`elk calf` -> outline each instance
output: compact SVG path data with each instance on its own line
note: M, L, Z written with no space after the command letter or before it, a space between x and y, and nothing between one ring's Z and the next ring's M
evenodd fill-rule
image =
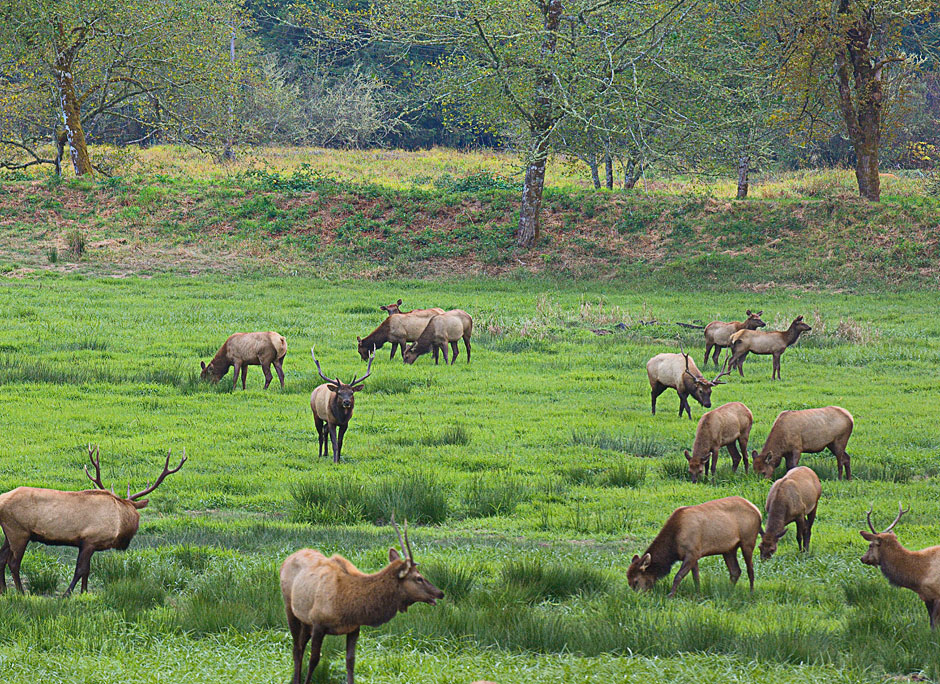
M101 480L99 448L88 447L88 456L97 473L93 479L85 467L85 473L97 489L81 491L64 491L31 487L19 487L0 496L0 523L5 539L0 551L0 594L6 590L5 569L9 563L15 588L20 592L24 592L19 573L20 564L29 541L39 541L47 544L79 547L79 552L74 576L65 594L69 595L81 579L81 592L86 592L93 552L111 549L126 550L138 530L140 516L139 511L148 505L148 499L138 500L156 489L167 476L178 471L187 460L185 454L177 467L170 469L168 452L163 471L152 485L132 495L129 486L126 498L121 498L105 488Z
M323 374L312 347L311 353L321 378L328 381L315 388L311 394L310 403L318 436L318 458L326 455L326 443L328 434L333 450L333 459L336 464L340 461L343 439L353 412L355 398L354 394L365 387L361 384L371 373L371 365L374 355L370 356L366 374L345 385L338 379L331 379Z
M434 606L444 593L422 577L413 558L407 535L407 521L403 541L393 516L392 523L398 533L402 550L401 555L393 548L389 549L389 564L382 570L373 574L362 573L350 562L338 554L328 558L316 550L304 549L289 556L280 567L280 585L293 642L293 684L300 684L303 658L308 643L312 645L306 681L309 683L320 658L322 642L325 635L347 635L346 646L347 684L354 684L355 649L361 626L380 626L416 602L424 602Z
M699 587L698 559L706 556L722 555L728 568L732 584L736 583L741 573L736 554L739 548L745 561L751 592L754 586L753 553L761 523L761 512L750 502L740 496L732 496L695 505L677 508L670 516L643 556L634 555L627 572L628 583L633 590L648 591L658 579L667 575L676 561L681 561L681 566L675 576L669 596L674 596L681 581L691 570L697 591Z
M772 479L775 468L784 458L787 471L797 466L802 453L818 453L827 447L837 458L839 479L842 479L844 470L846 479L851 479L850 457L845 450L854 427L853 417L846 409L835 406L820 408L781 412L776 419L760 453L752 451L753 472L762 474L768 479Z
M688 355L684 353L662 353L650 359L647 364L648 377L651 388L652 414L655 415L657 397L669 387L676 390L680 400L679 409L679 417L685 410L691 421L691 412L687 397L691 394L704 408L710 408L711 404L710 398L713 387L722 383L719 379L730 372L727 368L723 370L711 381L704 378Z
M777 480L771 488L765 505L766 524L759 547L761 560L769 560L777 550L778 541L786 532L786 526L795 520L797 532L797 543L800 551L808 552L812 528L816 515L818 502L821 495L821 486L818 478L813 470L803 465L788 471L783 478Z
M431 316L446 313L443 309L436 307L425 309L417 309L406 312L399 310L403 300L399 298L396 303L388 305L383 305L378 307L389 315L396 314L409 315L419 317L430 318Z
M917 551L911 551L902 546L892 530L903 515L911 509L904 510L899 503L899 512L893 523L880 533L876 531L871 521L872 508L868 510L867 521L871 532L859 531L863 538L870 542L870 546L861 559L862 563L879 567L884 575L892 585L910 589L916 593L924 602L928 613L931 629L936 629L940 614L940 546L935 546Z
M693 483L697 482L701 476L708 476L710 460L713 476L716 471L719 452L721 447L726 446L732 458L732 471L735 473L743 455L745 473L748 469L747 445L753 422L752 412L742 402L732 402L705 413L699 420L691 455L687 449L684 454L689 464L689 472ZM736 440L740 446L740 453L735 445Z
M270 368L273 364L283 390L284 384L284 377L282 366L287 349L286 339L272 330L267 332L235 333L229 337L209 363L201 362L201 380L211 379L215 383L227 374L229 368L234 366L233 389L237 386L238 377L240 372L243 390L246 386L247 368L251 365L260 365L265 377L264 389L267 389L272 379Z
M707 366L710 351L714 348L713 362L718 367L719 356L722 349L731 347L731 336L742 329L753 330L767 325L761 319L762 311L754 313L747 309L745 322L735 321L730 322L714 321L705 326L704 332L706 347L703 365Z
M468 364L470 359L470 332L472 328L472 321L467 313L460 310L452 310L442 315L438 315L429 319L425 329L418 338L403 354L403 361L408 364L413 364L418 357L431 351L436 365L439 361L439 352L443 352L445 364L448 363L447 344L451 346L453 352L451 364L455 363L459 352L458 341L463 337L467 351Z
M730 367L738 369L743 378L743 363L748 353L762 355L773 354L773 362L772 379L781 379L780 368L780 358L787 348L796 343L802 333L813 330L808 324L804 323L802 315L797 317L786 331L772 331L742 330L733 334L731 338L732 357Z

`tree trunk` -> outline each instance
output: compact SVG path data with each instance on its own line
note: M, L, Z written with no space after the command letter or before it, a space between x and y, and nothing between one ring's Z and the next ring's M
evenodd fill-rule
M53 67L55 82L59 98L59 107L74 172L76 176L93 175L93 168L91 164L81 120L80 105L75 93L72 72L73 63L78 51L82 46L83 34L79 34L79 41L66 47L65 40L67 35L63 26L59 24L57 28L60 40L56 45L56 58Z
M547 160L544 156L532 161L526 169L517 242L518 247L527 248L533 246L540 237L540 213L544 184L545 169Z
M605 166L605 173L606 187L609 189L613 189L614 185L613 168L613 162L609 152L605 152L604 158Z
M642 176L643 167L635 160L631 159L628 164L629 165L623 167L624 174L623 189L624 191L631 190L635 187L635 185Z
M68 141L67 136L64 130L55 129L55 134L56 154L54 162L55 168L55 174L57 177L61 177L62 173L61 165L64 154L65 147Z
M591 173L592 181L595 189L600 189L601 185L599 173L599 166L597 162L596 157L591 157L588 163Z
M742 200L747 198L748 190L748 179L750 159L748 155L744 155L739 160L738 167L737 199Z

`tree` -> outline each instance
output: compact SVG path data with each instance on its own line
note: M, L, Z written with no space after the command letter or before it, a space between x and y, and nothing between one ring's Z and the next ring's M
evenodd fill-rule
M0 101L0 142L6 166L54 162L42 156L36 145L43 140L54 140L61 152L65 147L76 176L94 173L86 139L87 132L116 121L135 123L141 131L141 140L166 136L198 144L226 127L232 89L237 87L238 65L231 62L228 55L234 20L240 12L235 0L121 0L0 0L0 83L10 95ZM30 156L26 161L15 160L11 151Z

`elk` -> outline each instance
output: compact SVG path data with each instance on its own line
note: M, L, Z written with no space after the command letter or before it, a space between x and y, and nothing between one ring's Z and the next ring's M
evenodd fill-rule
M634 555L627 572L628 584L636 591L648 591L658 579L667 575L676 561L681 561L681 566L675 576L669 596L674 596L681 581L691 570L697 591L699 587L698 560L705 556L722 555L727 566L732 584L736 583L741 573L736 554L740 548L746 566L751 592L754 587L753 553L761 523L761 513L752 503L739 496L731 496L696 505L677 508L666 521L661 530L642 556Z
M752 470L771 480L775 469L783 458L787 471L797 466L802 453L818 453L827 447L837 458L839 480L843 479L843 468L846 480L851 480L850 456L846 453L846 446L854 427L853 417L846 409L836 406L781 412L776 418L760 453L752 450Z
M790 470L780 479L773 484L768 495L765 508L766 518L766 528L761 531L760 556L762 560L769 560L777 550L778 541L786 532L786 527L791 521L796 523L798 549L808 553L812 528L816 515L818 502L821 495L820 481L813 470L803 465Z
M468 363L470 358L470 334L466 320L469 316L460 310L453 310L443 315L437 315L428 320L427 326L418 338L403 354L403 361L408 364L413 364L418 357L428 352L432 352L435 364L439 363L439 352L443 352L445 364L448 363L447 343L451 346L453 352L451 364L455 363L459 352L458 341L463 337L467 351ZM472 330L472 321L469 325Z
M405 349L406 343L416 341L428 324L429 318L405 314L390 314L375 330L364 338L357 337L358 351L363 360L368 360L369 356L388 342L392 344L390 359L394 359L396 352L400 346L403 356Z
M69 595L81 579L81 593L86 593L92 555L97 551L112 549L126 550L138 530L140 517L139 511L147 506L149 500L140 498L154 491L169 474L177 473L187 460L185 452L178 466L171 469L169 451L163 470L152 485L132 495L128 485L127 496L123 498L106 489L101 480L99 448L88 446L88 455L97 475L92 477L85 466L85 473L95 486L95 490L67 491L30 487L19 487L0 496L0 523L5 539L0 551L0 594L6 590L5 567L9 564L14 584L19 593L24 592L19 573L20 564L28 543L33 540L52 545L76 546L79 550L74 576L64 595Z
M710 352L714 346L713 362L717 367L720 353L722 349L731 347L731 336L742 329L755 330L767 324L761 320L762 310L755 313L747 309L745 322L736 321L728 322L714 321L705 326L704 332L706 347L703 365L707 366Z
M683 352L681 353L663 353L653 357L647 363L648 378L651 388L652 414L655 415L657 397L669 387L676 390L680 400L679 409L679 417L685 410L691 421L691 412L687 397L691 394L704 408L710 408L712 388L723 383L719 379L730 372L727 366L711 381L704 378L689 355Z
M270 368L272 364L278 376L282 390L284 386L284 377L282 366L287 349L286 339L275 331L264 332L236 333L228 337L209 364L201 361L201 380L211 379L216 384L226 375L230 367L234 365L233 390L237 385L238 377L240 372L243 391L246 387L247 368L251 365L260 365L265 377L264 389L267 389L272 379Z
M383 305L378 307L389 315L396 314L408 315L420 317L429 318L434 315L446 313L443 309L436 307L425 309L418 309L406 312L401 311L400 308L403 299L399 298L396 303L388 305Z
M423 602L434 606L445 594L421 575L414 560L407 534L406 520L404 540L392 515L392 524L398 534L402 554L393 548L389 548L389 565L374 574L363 574L349 561L338 554L328 558L315 549L303 549L294 553L285 560L280 569L280 585L293 642L293 684L300 684L303 659L307 643L312 645L306 681L309 684L320 657L322 642L325 635L346 635L346 658L347 684L354 684L355 649L361 626L379 626L391 620L399 611L404 612L414 603Z
M780 364L780 358L787 348L796 343L802 333L813 330L810 326L803 322L803 316L799 315L791 324L786 331L774 331L742 330L735 333L731 336L731 347L732 351L731 368L737 368L743 378L743 364L748 352L760 355L773 354L773 362L772 379L781 379Z
M743 455L745 473L748 469L747 446L753 422L752 412L742 402L731 402L706 413L699 419L691 455L687 449L684 454L688 462L691 480L694 484L703 476L708 476L710 459L712 475L716 473L719 452L721 447L726 446L732 458L732 471L735 473ZM740 453L735 445L736 440L740 446Z
M872 505L867 514L867 521L871 532L861 530L860 534L871 544L861 559L862 563L879 567L884 575L892 585L910 589L916 593L924 602L928 613L931 629L936 629L940 614L940 546L934 546L916 551L911 551L902 546L892 531L903 515L911 509L904 510L899 502L899 512L893 523L880 533L876 531L871 521Z
M319 376L327 382L316 387L311 394L310 403L319 440L318 451L318 458L326 455L326 443L328 434L332 445L334 463L339 463L344 436L353 412L355 398L354 394L365 387L361 384L371 373L371 366L374 354L370 355L366 374L345 385L338 379L331 379L323 374L312 347L311 354L319 372Z

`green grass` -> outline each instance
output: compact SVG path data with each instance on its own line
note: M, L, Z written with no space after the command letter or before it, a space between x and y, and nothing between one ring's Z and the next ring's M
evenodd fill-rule
M914 508L896 528L903 543L919 549L940 541L935 370L940 344L940 311L934 291L861 294L791 290L694 292L680 280L632 285L526 279L420 281L315 280L295 276L106 278L44 275L0 280L0 433L6 436L0 464L0 491L23 485L83 489L86 444L99 443L104 483L141 488L158 473L167 449L190 459L154 493L129 551L94 555L89 595L58 598L73 575L76 549L32 544L22 567L29 595L0 597L0 680L14 684L42 681L286 682L291 655L276 574L283 557L304 546L344 555L366 572L382 568L397 539L387 520L407 518L419 569L447 593L438 606L417 605L381 628L362 630L356 671L360 682L599 682L621 681L874 682L916 674L937 680L938 637L930 632L922 602L858 561L867 546L859 535L870 502L878 525L890 521L900 499ZM750 446L759 448L779 410L838 404L854 413L857 429L848 445L856 480L839 482L830 453L803 456L822 478L823 491L811 554L798 554L789 534L772 560L757 563L756 591L731 586L721 557L703 559L701 594L688 579L670 601L667 577L645 596L630 592L624 577L632 555L643 551L673 508L736 493L763 507L770 483L731 468L723 452L716 477L693 486L681 450L691 446L696 422L676 416L677 395L662 394L658 416L650 415L645 363L653 354L676 349L674 323L730 318L756 306L772 327L802 312L815 330L782 358L783 381L770 382L770 359L756 357L712 393L714 404L743 400L755 414ZM402 297L408 306L460 306L476 317L473 362L444 367L423 358L411 367L380 353L357 401L339 465L317 457L308 395L320 381L308 352L313 344L327 374L364 373L354 340L383 320L377 306ZM263 390L260 369L249 368L248 391L198 382L198 368L232 331L274 329L287 337L286 387ZM329 637L317 681L343 681L342 639ZM683 332L683 344L699 359L699 331ZM148 192L149 207L170 201Z

